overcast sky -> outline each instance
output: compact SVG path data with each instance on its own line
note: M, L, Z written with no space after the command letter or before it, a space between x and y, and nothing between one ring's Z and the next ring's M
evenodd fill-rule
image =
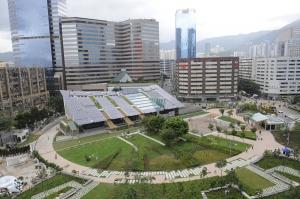
M197 40L211 37L246 33L264 30L270 30L279 28L295 20L300 18L300 0L67 0L68 16L73 16L118 21L124 20L130 18L153 18L159 21L160 31L160 41L163 42L174 40L175 26L175 13L176 9L187 8L194 8L197 12ZM8 16L7 0L0 0L0 52L11 51L11 47Z

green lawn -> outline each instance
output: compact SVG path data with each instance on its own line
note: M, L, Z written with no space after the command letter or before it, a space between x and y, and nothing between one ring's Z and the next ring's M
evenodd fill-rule
M269 169L278 166L287 166L295 169L300 171L300 162L295 160L290 159L283 157L276 157L272 155L265 155L264 158L257 163L256 164L260 167L264 169Z
M68 182L74 180L72 181L76 181L82 184L86 181L86 180L67 175L61 174L57 174L57 175L43 182L24 192L17 196L17 199L27 199L37 194L45 191L51 189Z
M251 131L244 131L245 135L245 138L248 139L256 140L256 134ZM236 135L237 136L242 138L242 131L238 131ZM229 132L228 130L228 134L232 135L230 130Z
M82 138L65 141L60 142L56 142L53 144L56 151L57 150L61 150L70 147L75 146L86 143L104 139L110 137L114 137L117 135L121 135L121 133L126 132L134 132L138 130L140 128L136 127L134 127L124 130L120 130L112 131L112 133L110 133L106 132L95 135L83 137Z
M231 123L239 123L237 122L243 123L243 122L229 116L223 116L225 115L218 117L218 119Z
M128 144L121 140L115 137L110 137L112 138L102 140L95 142L70 148L63 150L57 151L61 156L73 162L77 163L81 165L92 167L96 167L96 164L101 161L105 161L108 158L116 153L120 150L120 154L113 161L108 169L122 170L125 161L128 160L133 152L133 148ZM90 156L91 160L87 162L85 156Z
M262 198L265 199L299 199L300 193L300 188L298 185L298 187L290 189L290 190L274 195Z
M225 193L225 189L223 189L216 191L212 191L206 194L207 195L208 199L243 199L247 198L245 197L241 194L241 192L236 189L232 188L230 188L228 193L226 195Z
M209 112L201 111L197 111L199 112L188 113L180 115L180 117L185 118L186 118L202 115L206 114Z
M134 192L137 196L134 198L141 199L176 199L186 199L184 198L191 199L199 199L202 190L206 190L210 188L213 183L215 187L220 186L221 181L226 177L220 178L222 177L215 177L211 178L208 178L200 180L178 183L156 184L131 184L133 185L125 184L115 184L117 185L109 184L101 184L99 185L86 195L82 199L92 199L101 197L101 199L112 199L110 198L118 199L129 198L131 197L127 197L130 193Z
M41 135L37 134L29 134L26 140L25 142L24 140L24 142L17 145L19 147L25 146L37 140Z
M275 185L266 179L249 170L248 169L243 167L244 168L239 168L235 170L237 176L239 180L242 184L246 192L251 195L255 195L257 193L255 193L257 189L264 189L268 187Z
M61 190L46 197L43 199L53 199L57 197L59 197L60 194L65 193L72 189L72 187L65 187L65 188Z
M212 163L221 160L226 159L247 149L249 145L237 142L226 140L215 136L199 137L191 135L186 135L187 142L182 141L171 147L163 146L151 140L140 135L134 135L126 139L137 147L138 149L137 153L130 145L115 137L110 137L90 143L80 145L59 150L58 153L63 157L71 161L82 165L96 168L116 170L131 170L135 171L154 170L168 170L179 169ZM87 160L86 156L91 157Z
M284 176L289 179L296 182L300 183L300 177L295 176L284 172L276 171L278 173L283 176Z

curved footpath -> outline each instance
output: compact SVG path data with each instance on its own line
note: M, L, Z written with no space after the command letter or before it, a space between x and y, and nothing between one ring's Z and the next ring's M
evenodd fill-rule
M123 172L112 172L112 174L105 177L96 177L88 175L83 175L87 173L91 168L76 164L65 159L58 154L56 152L53 147L53 141L55 136L57 132L57 125L56 125L45 132L38 140L36 144L35 148L40 154L43 158L58 165L63 168L64 171L70 173L75 170L85 177L103 183L114 183L116 179L135 179L136 175L141 173L130 172L129 176L125 176ZM262 130L262 134L258 136L263 139L255 141L247 139L243 139L238 137L226 135L221 133L214 132L213 135L218 136L229 139L242 142L253 145L253 150L252 147L246 151L233 157L227 159L228 164L223 170L234 168L238 166L244 166L260 158L263 154L265 150L273 150L278 148L282 148L283 146L276 142L272 134L268 131ZM150 176L154 177L151 183L168 183L193 180L200 179L200 175L196 175L188 177L186 175L180 176L174 176L174 172L163 172L142 172L146 176ZM215 167L215 162L207 165L203 165L196 168L194 170L201 169L206 166L208 170L208 174L206 177L218 176L222 175L221 170ZM178 172L186 173L189 169L185 169ZM170 178L170 173L173 175Z

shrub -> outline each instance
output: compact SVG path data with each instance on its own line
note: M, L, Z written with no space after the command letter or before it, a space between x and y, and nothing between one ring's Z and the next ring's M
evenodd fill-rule
M9 149L0 149L0 156L4 157L6 156L17 155L27 153L30 151L30 147L28 144L27 146L15 148Z
M58 171L60 171L63 169L57 165L53 163L51 163L46 160L42 157L40 155L37 151L33 151L33 153L32 153L34 157L38 159L39 161L43 163L48 167L50 167Z

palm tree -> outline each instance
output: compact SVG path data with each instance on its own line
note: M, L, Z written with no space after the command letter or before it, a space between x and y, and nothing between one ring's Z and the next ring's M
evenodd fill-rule
M217 161L215 166L221 170L221 177L222 175L222 168L224 168L226 166L227 162L226 160L219 160L221 161Z

